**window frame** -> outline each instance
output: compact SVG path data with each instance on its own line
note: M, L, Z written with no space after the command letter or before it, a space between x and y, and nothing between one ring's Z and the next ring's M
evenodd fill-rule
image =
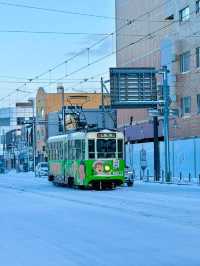
M180 55L180 67L179 65L180 69L180 73L186 73L190 71L191 63L191 52L189 51L187 51L181 54ZM189 61L188 62L188 66L186 70L186 68L187 64L186 59L187 61L187 57Z
M200 46L196 48L196 68L200 68Z
M181 102L182 116L188 115L191 114L192 101L192 97L190 96L185 96L181 98ZM188 103L190 105L186 106L186 100L189 100ZM187 110L186 108L188 108L188 112Z
M197 94L197 113L200 114L200 94Z
M200 12L200 0L197 0L196 3L196 7L195 8L196 14L199 14Z
M96 143L95 138L91 139L88 139L88 159L92 159L91 160L96 158ZM90 142L93 142L94 147L93 145L93 149L94 148L91 152L90 149L90 145L89 147ZM91 158L90 155L93 155Z
M190 6L188 4L186 7L182 8L179 12L179 22L181 23L185 23L183 22L189 21L190 17ZM185 15L184 12L185 11L188 10L189 11L188 15L187 12Z
M117 140L116 138L106 139L100 139L100 138L95 141L97 141L96 145L97 149L96 147L97 158L100 159L114 159L116 158L117 150ZM103 151L103 148L107 150L105 151ZM113 151L110 149L113 148ZM109 146L108 144L109 142ZM102 155L103 153L103 157Z
M123 141L124 143L123 139L117 139L117 151L118 159L123 159L124 157L124 151L123 146L124 148ZM121 143L122 147L121 145L121 151L119 151L120 145Z

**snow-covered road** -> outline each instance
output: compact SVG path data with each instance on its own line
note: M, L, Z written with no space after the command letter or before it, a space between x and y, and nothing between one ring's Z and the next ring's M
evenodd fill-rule
M111 191L96 192L92 191L82 191L54 186L45 179L34 178L32 174L18 174L13 173L0 176L0 265L5 266L114 266L200 266L200 187L178 186L173 185L137 184L132 188L122 188Z

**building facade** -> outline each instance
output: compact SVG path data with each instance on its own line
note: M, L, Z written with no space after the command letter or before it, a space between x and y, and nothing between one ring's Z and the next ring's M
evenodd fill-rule
M116 23L117 39L116 43L117 47L117 67L154 67L159 70L163 65L167 65L169 70L169 79L171 102L171 108L178 110L178 117L171 119L170 124L170 135L171 139L177 139L195 137L200 136L200 33L199 29L200 21L200 1L196 0L170 0L172 1L156 0L152 1L146 0L142 1L132 0L122 1L124 0L116 0ZM137 123L148 123L150 119L148 110L142 109L136 110L118 110L118 126L130 123L130 116ZM122 19L117 18L126 18L127 22Z
M1 140L0 151L2 156L3 154L3 159L8 169L15 168L21 170L28 165L27 167L31 166L33 159L32 141L33 115L33 107L31 102L17 102L15 107L9 108L4 108L0 109L0 132Z

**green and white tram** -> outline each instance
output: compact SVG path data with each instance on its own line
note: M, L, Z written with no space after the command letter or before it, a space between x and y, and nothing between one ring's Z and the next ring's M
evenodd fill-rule
M52 181L56 184L60 184L85 188L93 187L94 188L114 187L122 185L124 182L125 169L124 154L124 136L122 132L107 130L100 130L91 132L79 131L68 133L64 135L52 137L48 139L48 153L49 175L49 181Z

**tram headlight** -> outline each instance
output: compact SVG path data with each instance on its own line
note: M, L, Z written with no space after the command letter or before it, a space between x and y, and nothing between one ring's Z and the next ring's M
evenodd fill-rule
M104 168L106 172L109 172L111 169L112 168L108 165L104 165L106 166Z

